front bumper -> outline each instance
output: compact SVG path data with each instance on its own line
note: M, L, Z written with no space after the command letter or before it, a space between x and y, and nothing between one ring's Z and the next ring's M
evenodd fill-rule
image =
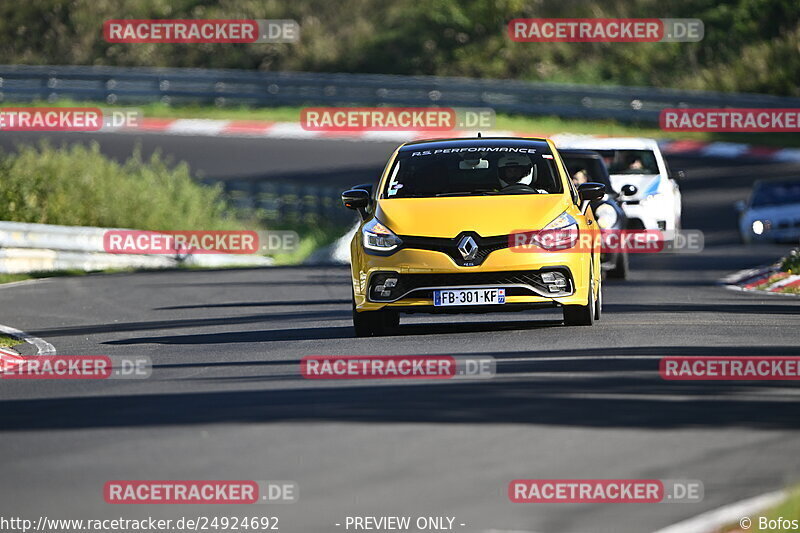
M390 256L383 257L365 254L356 237L351 248L354 297L357 311L371 311L387 307L406 312L476 312L476 308L481 307L481 311L502 311L520 308L537 308L561 305L586 305L588 296L591 261L590 254L571 252L537 253L517 252L507 249L493 251L481 265L473 267L457 266L447 254L429 250L403 249ZM506 304L490 306L433 307L433 291L437 289L464 288L483 288L506 288ZM549 271L561 271L569 282L566 290L552 293L541 278L541 274ZM388 273L395 273L397 282L388 295L382 296L374 289Z
M633 201L637 203L623 202L622 207L628 219L629 220L640 220L644 229L649 230L672 231L676 229L676 218L674 210L666 202L650 203L644 203L637 201Z

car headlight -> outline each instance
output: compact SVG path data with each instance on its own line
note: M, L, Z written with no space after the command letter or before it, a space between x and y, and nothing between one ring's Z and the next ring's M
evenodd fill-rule
M617 211L608 203L602 203L593 210L598 224L602 229L610 229L616 224L619 218Z
M539 231L535 233L532 239L536 245L546 250L560 250L570 248L574 246L578 239L579 231L577 221L565 211Z
M373 219L365 224L362 229L363 243L364 247L370 250L385 252L393 250L402 244L402 240L398 237L390 230L374 217Z
M761 235L766 232L771 228L771 222L768 220L754 220L751 225L752 232L756 235Z

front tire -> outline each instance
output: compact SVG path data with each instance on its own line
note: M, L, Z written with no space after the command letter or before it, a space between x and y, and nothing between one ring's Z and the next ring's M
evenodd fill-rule
M587 305L567 305L563 306L564 325L569 326L592 326L596 318L599 318L600 311L595 299L594 290L594 283L590 283L589 298Z
M601 282L598 288L598 293L597 298L595 303L594 320L598 322L601 318L602 312L603 297L602 286Z
M607 271L607 277L610 279L618 279L623 280L627 278L629 271L629 260L627 252L620 252L617 256L615 266L611 269Z
M358 312L355 308L355 303L353 300L353 324L356 337L364 337L389 335L395 332L399 326L399 313L390 309L384 309L377 311L368 311Z

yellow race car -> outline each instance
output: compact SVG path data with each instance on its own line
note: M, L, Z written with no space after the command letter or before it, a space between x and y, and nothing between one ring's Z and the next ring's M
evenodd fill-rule
M593 182L575 188L553 143L545 138L479 138L420 141L404 144L393 153L377 186L358 186L341 194L344 206L359 211L362 221L351 243L351 257L354 330L357 336L385 335L398 330L400 313L449 313L510 311L561 306L566 325L591 325L600 317L602 300L599 240L580 237L600 233L589 203L604 196L604 185Z

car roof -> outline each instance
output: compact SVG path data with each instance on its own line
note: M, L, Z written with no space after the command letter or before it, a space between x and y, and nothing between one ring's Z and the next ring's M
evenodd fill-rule
M432 139L415 141L403 144L399 149L400 152L415 150L443 149L456 147L505 146L530 146L547 147L547 140L543 138L499 137L470 137L468 138Z
M602 158L601 154L593 150L585 149L562 148L558 150L560 154L569 156L574 157L598 159Z
M565 137L554 140L558 148L575 148L609 150L616 149L627 150L658 150L658 144L655 139L647 138L630 138L608 137Z

